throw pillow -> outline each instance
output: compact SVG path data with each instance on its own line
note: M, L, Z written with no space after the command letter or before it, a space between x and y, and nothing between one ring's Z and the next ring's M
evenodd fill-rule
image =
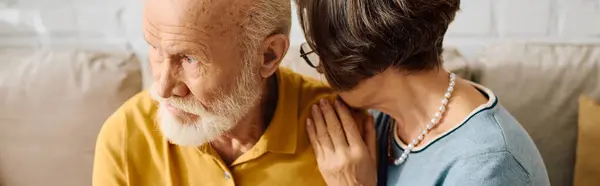
M600 159L597 157L600 157L600 104L596 101L583 95L579 100L579 107L578 140L576 156L576 162L574 176L574 186L597 186L600 182Z

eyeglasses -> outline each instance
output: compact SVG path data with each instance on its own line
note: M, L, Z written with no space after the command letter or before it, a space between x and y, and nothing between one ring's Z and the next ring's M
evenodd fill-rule
M308 44L309 43L302 43L300 47L300 56L306 61L308 65L314 68L318 68L320 64L320 60L319 57L314 51Z

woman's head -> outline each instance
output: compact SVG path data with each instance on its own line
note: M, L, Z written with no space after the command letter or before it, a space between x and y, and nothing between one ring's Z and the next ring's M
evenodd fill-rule
M353 89L362 81L370 78L390 68L410 72L429 70L439 67L442 63L441 56L443 39L449 24L454 18L459 8L460 0L296 0L300 21L308 43L321 60L320 67L330 85L337 90L345 91Z

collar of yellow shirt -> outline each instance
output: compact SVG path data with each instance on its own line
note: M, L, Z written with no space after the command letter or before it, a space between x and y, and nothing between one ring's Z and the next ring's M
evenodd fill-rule
M268 152L275 153L294 154L298 145L298 129L303 126L299 126L298 115L299 104L298 101L300 89L301 89L299 79L290 73L293 73L290 69L280 68L276 73L278 84L278 97L275 112L271 121L265 132L259 139L255 145L249 152L245 153L236 159L230 166L234 166L255 159ZM207 153L215 156L218 153L208 145L204 145L199 148L202 153Z

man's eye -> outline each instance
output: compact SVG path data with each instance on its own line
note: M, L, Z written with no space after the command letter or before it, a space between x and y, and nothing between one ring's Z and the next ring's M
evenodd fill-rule
M197 63L198 62L195 58L188 56L184 56L184 58L185 62L190 63Z

